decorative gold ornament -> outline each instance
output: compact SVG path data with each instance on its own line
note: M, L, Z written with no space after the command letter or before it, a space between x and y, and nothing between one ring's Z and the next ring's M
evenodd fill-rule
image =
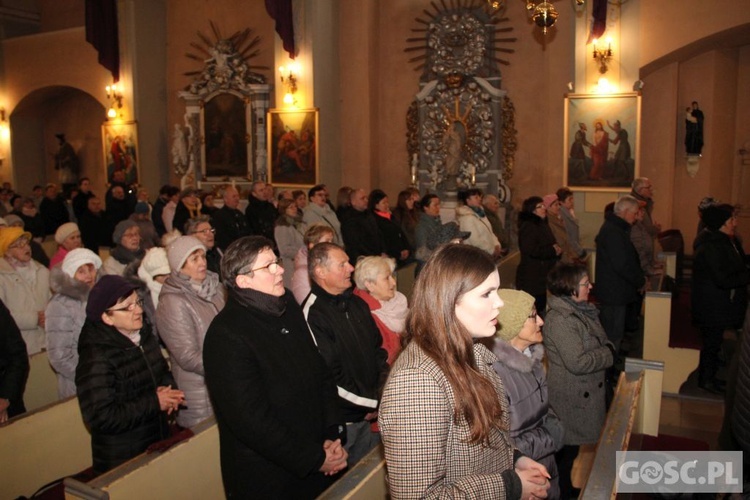
M538 27L542 28L543 34L547 34L547 29L553 26L557 20L558 14L553 5L549 2L543 1L534 8L532 15L532 19Z

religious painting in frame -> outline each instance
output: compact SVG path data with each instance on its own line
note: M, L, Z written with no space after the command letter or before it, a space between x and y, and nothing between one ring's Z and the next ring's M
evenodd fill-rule
M309 109L273 109L268 112L269 182L276 186L299 187L310 187L318 183L319 168L318 145L319 112L316 107Z
M204 101L202 105L203 156L204 176L209 179L227 179L231 178L248 179L252 172L252 146L251 135L247 125L252 123L248 101L246 97L236 92L217 92Z
M109 185L116 180L130 185L139 183L139 160L137 124L134 120L126 122L106 122L102 124L102 141L103 155L107 181Z
M592 191L603 191L616 192L629 191L632 182L639 174L641 97L639 93L623 93L619 94L569 94L565 97L564 120L564 184L573 189Z

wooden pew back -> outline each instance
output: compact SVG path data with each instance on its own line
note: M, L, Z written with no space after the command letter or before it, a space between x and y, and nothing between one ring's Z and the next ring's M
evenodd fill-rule
M50 364L47 351L45 350L29 357L30 367L30 371L24 394L24 401L27 411L32 411L58 401L58 395L57 376Z
M77 473L90 467L92 463L90 436L83 422L77 398L73 397L15 418L0 426L0 448L6 456L0 469L0 498L15 498L22 495L29 496L42 486L58 478Z

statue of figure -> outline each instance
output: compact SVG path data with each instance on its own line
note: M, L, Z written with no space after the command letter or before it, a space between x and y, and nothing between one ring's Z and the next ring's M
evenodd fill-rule
M688 155L701 155L703 144L703 133L704 113L699 109L697 101L693 101L690 107L686 108L686 132L685 141L686 151Z
M184 132L179 124L175 123L174 125L172 149L171 151L172 155L172 161L175 167L175 170L179 173L183 173L188 165L188 148L187 139Z
M80 170L79 160L71 144L67 142L64 133L59 133L55 135L59 142L59 147L58 151L55 155L55 168L58 172L59 182L63 186L77 183Z
M454 177L458 175L462 162L462 152L464 140L463 125L460 121L453 121L446 129L443 139L443 147L445 152L446 174L449 177Z

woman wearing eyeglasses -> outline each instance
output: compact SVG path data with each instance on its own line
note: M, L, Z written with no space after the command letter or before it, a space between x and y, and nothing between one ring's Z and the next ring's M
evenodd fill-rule
M345 468L347 456L339 438L345 426L338 412L336 387L324 361L317 349L300 307L283 284L283 268L273 250L273 242L259 235L239 238L227 248L222 264L222 271L228 291L227 304L210 325L204 344L204 362L207 384L211 394L219 429L222 476L227 498L315 498L330 484L330 476Z
M0 298L10 311L19 329L26 344L28 355L40 352L47 344L45 332L45 308L50 297L48 269L32 259L30 243L32 234L19 227L5 227L0 230L0 262Z
M144 452L148 446L169 436L166 416L177 410L184 400L184 393L176 389L174 380L149 325L143 321L143 310L136 291L137 285L117 275L105 275L91 290L86 308L86 319L79 338L79 360L76 370L76 384L79 403L84 421L90 430L94 472L103 473Z
M205 255L205 248L200 240L192 236L180 236L167 247L167 256L171 272L164 283L159 295L159 303L156 313L156 323L160 337L168 349L175 378L179 386L185 393L187 408L180 411L176 422L183 427L191 427L212 415L213 411L205 383L203 360L203 344L208 327L216 315L225 307L225 290L216 273L208 271Z
M202 215L188 220L185 224L185 234L194 236L201 241L206 248L206 258L208 270L213 272L220 276L220 264L223 253L216 245L215 240L216 230L211 226L210 217L206 215Z
M585 266L559 263L549 275L548 286L550 294L549 307L545 322L544 344L549 361L548 380L550 403L565 427L564 446L556 456L559 471L561 498L570 498L572 493L570 473L581 444L597 443L606 415L605 395L606 391L605 372L614 362L614 346L608 339L600 322L597 308L588 302L591 285Z

